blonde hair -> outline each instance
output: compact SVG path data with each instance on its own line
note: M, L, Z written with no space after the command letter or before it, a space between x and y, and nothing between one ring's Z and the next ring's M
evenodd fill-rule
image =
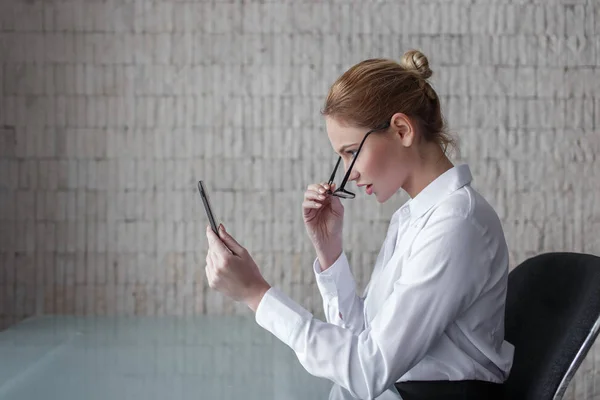
M441 111L439 97L428 81L432 74L428 60L419 50L409 50L403 56L400 63L387 59L367 59L353 66L340 76L331 87L327 96L324 107L321 111L321 115L333 117L341 122L353 126L371 129L388 122L394 113L400 112L405 114L415 122L421 135L426 141L438 143L445 155L448 147L457 148L457 143L447 130L445 121Z

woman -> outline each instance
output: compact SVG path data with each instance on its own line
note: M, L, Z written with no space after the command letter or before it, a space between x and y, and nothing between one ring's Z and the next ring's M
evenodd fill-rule
M470 184L472 178L468 165L454 166L446 156L446 148L454 143L446 133L438 96L427 80L432 74L425 55L413 49L404 55L400 63L382 59L365 60L346 71L331 87L323 110L330 142L348 170L341 186L348 180L354 181L382 204L402 187L411 198L394 213L370 280L362 296L358 293L342 244L343 207L339 197L351 197L345 189L326 182L309 185L303 198L304 221L317 255L313 266L325 309L327 323L317 320L306 310L264 280L247 251L220 227L221 240L207 227L209 246L206 272L210 286L239 301L243 301L256 312L255 321L293 349L304 368L313 375L329 379L354 397L364 399L375 398L395 387L404 399L501 399L503 385L512 365L514 347L504 340L504 314L508 269L508 250L499 218L491 206Z

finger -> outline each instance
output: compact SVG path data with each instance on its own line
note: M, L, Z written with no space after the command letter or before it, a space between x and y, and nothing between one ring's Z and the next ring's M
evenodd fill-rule
M335 185L334 183L330 184L328 183L324 183L322 186L322 187L325 191L325 194L331 194L335 189Z
M307 200L302 203L303 208L313 208L318 209L322 207L322 203L321 203L314 201Z
M319 193L323 193L328 190L330 186L328 182L320 182L322 183L315 184L311 184L307 189L307 190L311 190Z
M312 191L316 193L326 194L329 190L334 190L335 186L336 186L334 182L330 185L326 182L322 182L318 184L310 184L307 188L307 192Z
M325 190L322 184L312 184L308 186L307 191L313 191L317 193L319 193L322 189L323 191Z
M246 249L238 243L225 229L225 228L221 223L218 229L222 239L225 244L233 253L237 255L241 255Z
M319 192L322 193L323 190L326 194L330 189L330 187L329 183L325 182L322 182L320 185Z
M327 182L321 182L317 183L312 183L305 189L308 190L319 190L319 188L322 188L325 184L326 186Z
M305 194L305 200L322 200L326 199L326 195L312 191L307 191Z
M207 226L206 232L209 243L210 248L215 254L223 257L231 254L231 252L219 237L213 232L211 227Z

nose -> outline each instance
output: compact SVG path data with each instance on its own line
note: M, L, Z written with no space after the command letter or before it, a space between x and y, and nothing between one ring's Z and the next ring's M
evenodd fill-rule
M348 181L353 181L357 179L360 175L357 170L356 165L356 163L355 163L349 176ZM344 160L344 173L347 173L348 169L349 168L351 164L351 160L349 161Z

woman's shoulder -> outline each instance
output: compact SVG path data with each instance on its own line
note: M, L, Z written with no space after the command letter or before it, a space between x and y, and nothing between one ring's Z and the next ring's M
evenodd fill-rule
M451 215L455 216L459 216L469 220L481 227L497 227L501 226L499 217L495 209L486 198L470 185L466 185L461 188L448 195L446 198L442 199L432 211L432 217L443 217Z

